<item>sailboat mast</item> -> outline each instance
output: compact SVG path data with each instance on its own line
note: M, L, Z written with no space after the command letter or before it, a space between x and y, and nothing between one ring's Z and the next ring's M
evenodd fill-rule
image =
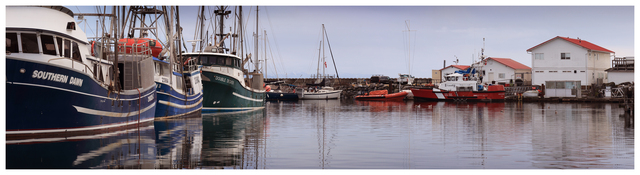
M323 66L322 64L323 68L323 79L326 78L325 73L325 69L324 64L326 64L324 52L325 52L324 45L324 44L322 46L322 62ZM324 29L324 24L322 24L322 28L323 36L322 34L323 39L323 43L324 43L325 36L324 37L324 33L325 27Z
M319 78L320 76L319 70L320 66L321 54L322 41L320 41L319 44L319 49L318 47L319 52L318 59L317 70L316 77Z

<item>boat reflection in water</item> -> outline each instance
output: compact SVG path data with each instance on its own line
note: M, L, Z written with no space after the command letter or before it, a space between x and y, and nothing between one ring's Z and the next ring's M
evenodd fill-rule
M8 160L6 164L7 169L72 169L79 168L84 169L88 168L105 169L149 169L154 168L155 155L154 126L149 124L135 128L94 135L67 137L55 137L13 140L6 140L6 159Z
M159 120L154 121L155 128L157 153L157 163L155 168L162 169L188 169L197 167L199 161L202 143L202 124L199 116L196 117Z
M407 106L407 103L403 101L360 101L356 100L355 102L357 105L368 106L370 110L370 112L390 112L402 110Z
M265 157L265 151L260 150L265 148L265 131L268 124L268 120L266 120L264 108L257 110L227 113L213 114L205 114L202 118L202 147L199 168L230 169L250 169L257 168L259 164L264 164L265 160L258 157Z

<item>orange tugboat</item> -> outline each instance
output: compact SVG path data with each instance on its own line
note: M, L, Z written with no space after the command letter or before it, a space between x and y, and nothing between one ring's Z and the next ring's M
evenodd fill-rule
M377 90L371 92L364 95L359 95L355 97L356 100L375 101L402 101L404 98L409 93L405 92L401 92L389 94L387 90Z

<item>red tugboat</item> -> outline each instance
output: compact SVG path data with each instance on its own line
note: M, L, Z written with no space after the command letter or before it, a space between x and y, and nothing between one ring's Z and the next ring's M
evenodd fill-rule
M359 95L355 97L356 100L371 101L402 101L404 98L409 93L405 92L401 92L389 94L387 90L376 90L364 95Z
M505 96L504 86L500 85L494 85L484 86L480 84L476 77L465 76L465 75L458 72L445 76L446 81L442 83L437 87L412 88L411 90L414 96L414 99L423 100L448 100L471 101L503 101ZM470 75L467 71L466 75Z

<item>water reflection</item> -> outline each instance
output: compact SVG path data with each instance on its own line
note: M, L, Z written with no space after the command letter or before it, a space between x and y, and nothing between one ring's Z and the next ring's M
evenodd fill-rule
M154 122L155 128L157 153L156 168L161 169L184 169L197 168L199 165L199 161L201 152L203 136L202 131L202 123L199 116L196 118L180 119L169 119Z
M533 126L532 145L533 146L532 155L533 165L539 168L584 168L588 167L607 168L621 168L616 164L610 164L609 160L618 154L627 154L618 152L615 148L614 142L619 141L616 135L619 130L614 129L611 124L613 121L611 104L589 104L586 109L584 104L542 104L533 109L531 112L534 117L532 122Z
M295 102L266 102L266 109L246 112L213 114L196 117L155 121L154 125L89 136L12 140L6 141L7 159L7 168L101 168L184 169L200 168L209 169L382 169L486 169L560 169L605 168L621 169L634 168L634 130L622 115L629 115L617 104L581 103L527 103L403 102L393 102L322 100L306 100Z
M56 138L58 137L17 140L8 140L6 143L7 168L12 169L63 169L86 168L111 169L127 169L154 168L155 153L154 130L154 125L148 125L135 128L94 135Z
M255 110L257 111L220 114L214 115L205 115L202 119L202 149L200 159L200 168L231 168L248 169L257 168L260 163L258 158L262 156L259 149L264 148L264 136L267 123L264 116L264 110Z

